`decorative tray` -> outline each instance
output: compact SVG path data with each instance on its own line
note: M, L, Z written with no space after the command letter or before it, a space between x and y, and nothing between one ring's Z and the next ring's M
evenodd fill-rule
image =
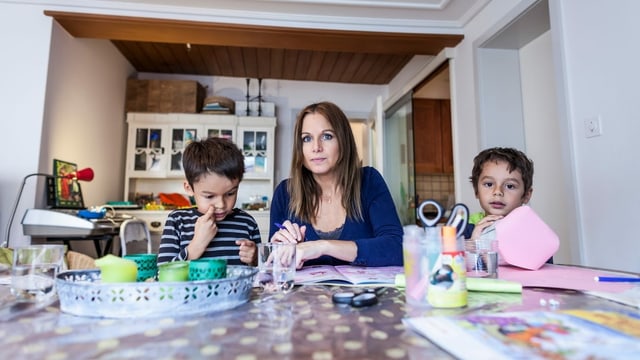
M248 302L257 268L246 266L227 266L227 277L223 279L180 282L101 283L99 270L74 270L63 272L57 275L56 284L61 311L80 316L116 318L147 317L173 315L191 315L230 309Z

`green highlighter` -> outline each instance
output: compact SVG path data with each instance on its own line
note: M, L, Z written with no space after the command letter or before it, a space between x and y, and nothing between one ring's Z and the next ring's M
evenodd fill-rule
M466 283L467 288L469 291L488 292L515 293L522 293L522 284L517 282L491 278L476 278L468 277Z
M471 291L484 292L516 293L522 293L522 284L517 282L491 278L477 278L467 277L466 282L467 290ZM404 274L397 274L395 280L396 287L403 288L405 287L405 278Z

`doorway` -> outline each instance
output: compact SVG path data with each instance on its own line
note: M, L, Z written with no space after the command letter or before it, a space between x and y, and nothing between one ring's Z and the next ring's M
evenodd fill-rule
M383 167L386 174L394 174L385 178L391 192L398 215L403 225L417 224L416 208L424 199L433 199L438 201L444 206L449 206L455 201L454 186L449 77L449 61L445 61L422 81L388 108L384 114Z
M393 174L393 176L386 176L385 179L389 188L400 220L403 225L416 224L415 201L415 188L413 146L413 125L412 92L410 91L384 112L384 145L383 166L385 174Z
M436 200L447 209L451 208L455 201L452 131L449 70L449 64L447 60L414 88L412 101L413 105L413 121L415 176L415 196L416 206L426 199Z

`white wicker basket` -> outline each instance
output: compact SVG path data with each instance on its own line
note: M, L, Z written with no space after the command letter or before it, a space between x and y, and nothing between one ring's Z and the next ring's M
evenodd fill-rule
M80 316L116 318L146 317L176 315L192 315L231 309L249 301L254 278L258 269L247 266L227 266L227 278L222 279L182 282L147 282L125 283L100 283L100 270L72 270L57 274L56 285L61 311Z

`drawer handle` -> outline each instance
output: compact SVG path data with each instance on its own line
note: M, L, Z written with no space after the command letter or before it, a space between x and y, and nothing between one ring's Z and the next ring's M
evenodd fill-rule
M153 221L150 223L151 227L156 228L161 226L161 222L157 221Z

